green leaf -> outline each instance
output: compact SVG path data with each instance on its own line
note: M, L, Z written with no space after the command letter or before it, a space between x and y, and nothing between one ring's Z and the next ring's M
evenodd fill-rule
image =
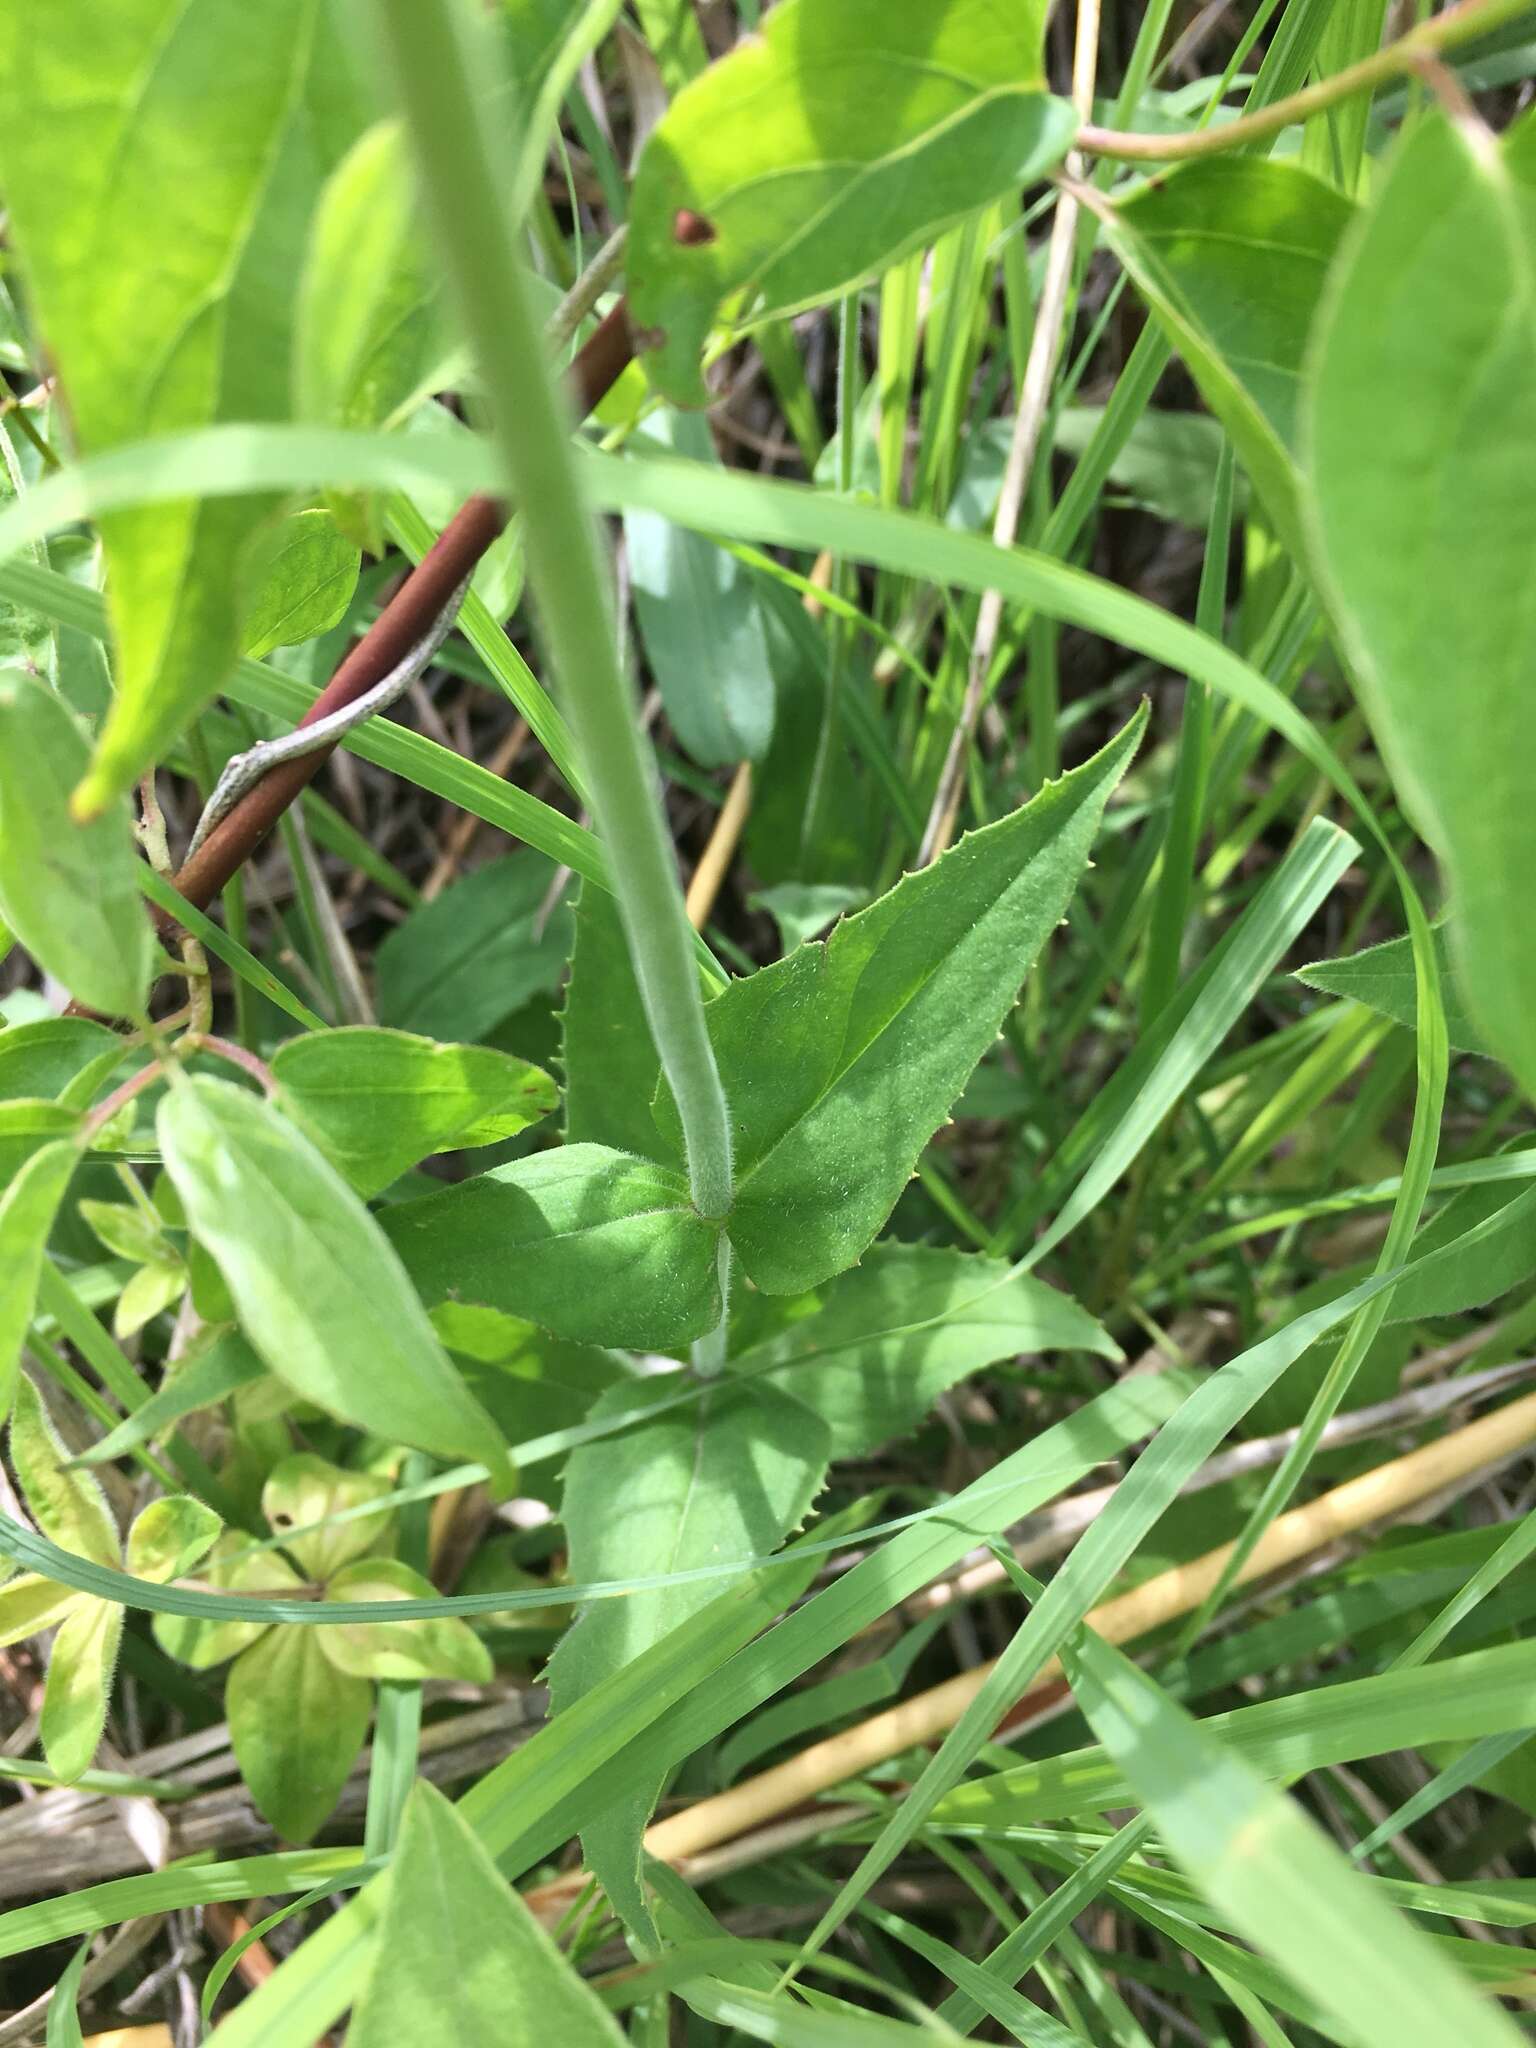
M163 1261L155 1261L138 1268L127 1280L115 1306L112 1321L113 1334L120 1342L136 1334L157 1316L175 1304L188 1289L188 1275L185 1264L173 1257Z
M209 1669L246 1649L265 1634L269 1625L261 1621L217 1621L156 1613L152 1626L156 1639L165 1653L195 1669ZM204 1566L199 1576L217 1591L242 1593L283 1592L302 1586L303 1580L281 1556L271 1551L249 1552L249 1537L243 1532L230 1530L217 1540L210 1562Z
M23 1376L17 1382L10 1431L11 1458L28 1507L40 1531L58 1545L98 1564L117 1568L121 1552L117 1529L98 1481L85 1473L69 1468L68 1454L36 1388Z
M1338 190L1296 166L1252 156L1227 155L1155 176L1103 215L1109 240L1228 433L1280 537L1297 558L1303 556L1297 462L1299 400L1305 352L1328 270L1355 212Z
M623 2038L615 2022L500 1874L474 1831L442 1794L424 1780L413 1787L405 1807L375 1954L349 2026L349 2048L396 2048L401 2041L430 2042L440 2035L445 2015L452 2014L454 2037L469 2048L543 2048L621 2048Z
M0 1100L21 1097L57 1099L71 1082L100 1056L116 1049L120 1042L116 1034L89 1019L77 1017L47 1017L0 1031Z
M418 1160L437 1152L494 1144L513 1136L554 1109L557 1097L554 1081L534 1065L483 1046L445 1044L403 1032L364 1027L350 1027L300 1036L280 1047L271 1062L286 1105L361 1195L379 1194Z
M349 1623L317 1627L314 1632L326 1657L338 1671L357 1678L386 1680L457 1679L476 1684L488 1684L493 1676L492 1660L482 1641L464 1621L447 1616L433 1619ZM394 1599L435 1597L437 1590L425 1577L394 1558L357 1559L333 1575L327 1589L327 1598L337 1600L373 1600L384 1604Z
M129 1529L124 1556L124 1567L132 1575L165 1584L190 1572L213 1545L221 1532L221 1520L210 1508L188 1495L164 1496L142 1509Z
M75 1608L89 1601L89 1596L36 1574L23 1574L0 1586L0 1648L39 1635L60 1622Z
M45 2048L85 2048L77 2008L81 1977L92 1946L89 1940L79 1947L56 1985L48 2012Z
M755 893L749 900L750 907L768 911L778 927L782 948L787 953L822 933L841 916L868 901L865 890L841 883L815 884L790 881Z
M83 1004L109 1015L141 1017L146 1003L154 944L137 883L138 864L127 803L113 803L89 824L77 824L70 812L70 794L85 771L90 749L71 712L44 682L15 671L0 672L0 915L42 968L63 983Z
M79 1454L77 1462L88 1465L113 1461L137 1447L165 1435L183 1417L218 1403L241 1388L267 1376L266 1368L236 1331L225 1329L208 1333L178 1361L175 1371L139 1407L98 1442Z
M570 917L562 902L550 910L547 901L557 877L552 861L527 849L476 870L415 911L382 942L375 960L380 1022L441 1040L481 1040L533 996L555 989L571 943Z
M733 1247L749 1277L768 1293L801 1293L855 1263L889 1216L923 1149L997 1034L1029 969L1067 909L1110 795L1135 751L1145 725L1145 704L1111 745L1013 814L975 833L816 943L729 986L705 1011L734 1122L736 1198L727 1226Z
M680 1173L595 1144L572 1144L503 1166L438 1194L388 1208L378 1219L413 1283L429 1306L453 1299L500 1309L574 1341L664 1350L700 1337L719 1323L718 1229L697 1216Z
M446 1300L430 1312L435 1330L463 1367L467 1383L514 1445L534 1436L575 1426L586 1417L597 1397L619 1380L631 1381L629 1366L616 1352L562 1340L528 1322L484 1306Z
M271 537L264 572L256 588L243 627L243 652L258 660L275 648L299 644L327 631L344 617L355 593L360 564L358 548L343 535L331 511L311 507L284 519Z
M637 628L667 716L682 749L703 767L721 767L763 758L773 731L775 689L766 636L751 577L736 557L707 538L650 513L632 512L623 519L626 550ZM642 438L647 451L718 465L711 429L704 418L668 410L647 421Z
M81 1113L51 1101L16 1100L0 1102L0 1182L10 1184L26 1164L51 1141L79 1132ZM70 1148L78 1157L79 1147L72 1144Z
M657 1128L651 1109L660 1069L616 904L611 893L584 881L576 906L574 946L561 1020L565 1138L570 1143L589 1142L645 1156L657 1150Z
M1468 2048L1513 2048L1522 2034L1437 1955L1430 1943L1378 1897L1304 1811L1204 1730L1124 1654L1085 1630L1064 1650L1076 1700L1156 1822L1162 1842L1237 1931L1276 1960L1361 2048L1425 2048L1450 2038Z
M1068 1348L1117 1359L1120 1351L1097 1321L1066 1296L1032 1276L1016 1274L1003 1262L936 1248L888 1244L875 1247L859 1267L828 1283L818 1303L801 1305L792 1326L742 1352L731 1364L734 1372L771 1375L771 1384L810 1408L830 1427L832 1458L862 1455L917 1426L940 1393L966 1375L1005 1357Z
M951 222L1039 177L1064 155L1076 127L1071 107L1044 92L1043 3L1003 6L996 0L935 0L925 6L882 4L882 0L782 0L751 36L679 93L644 146L633 192L628 267L629 297L650 375L674 404L703 405L700 350L720 300L736 292L767 316L807 307L872 276Z
M414 189L397 123L384 121L365 132L330 175L316 212L299 289L294 358L295 405L303 417L362 428L385 424L412 398L427 391L449 348L435 274L425 260L416 230Z
M123 1609L107 1602L84 1601L64 1618L52 1647L39 1724L40 1737L49 1765L68 1783L91 1767L103 1734L123 1622Z
M109 1253L136 1263L143 1263L169 1256L172 1248L155 1223L133 1204L83 1199L77 1205L79 1213Z
M310 1578L322 1582L387 1539L395 1523L393 1510L290 1536L287 1532L303 1530L333 1515L359 1508L393 1490L389 1479L381 1474L343 1469L312 1453L297 1453L283 1459L273 1469L262 1490L261 1509L275 1535L283 1537L285 1550Z
M705 1386L697 1402L573 1451L567 1469L561 1509L573 1578L585 1584L769 1554L806 1514L824 1481L832 1440L827 1424L812 1409L767 1383L716 1383ZM571 1706L716 1597L716 1582L707 1580L593 1602L581 1610L549 1662L548 1677L556 1710ZM664 1780L636 1780L626 1797L589 1826L582 1837L587 1855L611 1902L631 1926L649 1932L650 1920L640 1881L641 1838ZM593 1418L620 1418L636 1401L631 1385L617 1387L594 1407Z
M1353 955L1313 963L1296 970L1296 977L1307 987L1361 1003L1413 1031L1417 1026L1416 985L1410 937L1386 941ZM1449 949L1447 925L1434 926L1433 939L1448 1035L1453 1049L1480 1053L1488 1050L1459 995Z
M309 1841L331 1813L366 1737L373 1694L371 1683L339 1672L320 1649L315 1628L271 1627L237 1657L226 1681L225 1702L231 1741L243 1778L257 1807L283 1839L300 1845Z
M20 1357L34 1311L48 1238L80 1155L74 1143L60 1139L32 1155L0 1197L0 1272L6 1277L0 1291L0 1419L9 1413L17 1382Z
M220 420L277 421L288 417L292 278L321 178L361 125L346 51L321 0L277 0L255 12L217 0L26 0L14 10L0 73L0 176L35 315L53 361L79 447L86 454ZM117 653L117 693L80 803L96 811L125 789L222 685L238 656L244 551L275 500L252 494L216 500L190 499L108 515L101 522Z
M389 1440L428 1450L451 1460L479 1460L505 1473L505 1449L494 1424L456 1376L378 1225L328 1161L275 1108L233 1084L197 1076L167 1091L158 1109L157 1126L164 1159L192 1229L216 1259L238 1309L242 1328L272 1373L326 1411Z
M1414 1269L1393 1293L1387 1317L1394 1322L1444 1316L1483 1306L1536 1273L1536 1188L1513 1189L1503 1182L1467 1189L1444 1208L1414 1240ZM1499 1218L1497 1229L1468 1248L1462 1240L1493 1216Z
M1308 440L1316 560L1331 594L1365 709L1400 796L1447 870L1454 916L1450 932L1462 990L1484 1037L1528 1092L1536 1090L1536 955L1511 907L1510 882L1536 863L1536 819L1523 772L1536 740L1536 717L1529 686L1536 636L1524 599L1536 519L1521 451L1536 427L1536 130L1527 119L1500 147L1436 115L1417 125L1394 153L1371 210L1350 245L1317 337Z

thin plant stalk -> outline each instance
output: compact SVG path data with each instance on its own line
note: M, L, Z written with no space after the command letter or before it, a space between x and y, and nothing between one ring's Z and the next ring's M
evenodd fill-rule
M548 370L543 342L524 287L516 223L500 195L512 189L506 163L471 83L472 61L482 74L493 53L489 37L471 52L469 27L444 0L377 0L384 42L441 255L484 380L490 417L512 491L525 512L529 561L548 644L562 681L595 822L610 855L617 899L648 1021L683 1127L692 1199L701 1216L719 1220L732 1204L732 1167L728 1109L708 1036L682 893L659 805L655 762L640 735L634 695L618 661L611 603L570 444L571 424Z

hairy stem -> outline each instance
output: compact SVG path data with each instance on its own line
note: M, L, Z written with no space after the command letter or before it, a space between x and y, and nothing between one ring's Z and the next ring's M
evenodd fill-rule
M570 445L570 424L545 366L543 345L522 280L516 224L502 202L511 176L471 86L469 34L444 0L378 0L378 14L428 207L471 344L476 351L510 487L526 513L528 554L548 643L562 682L596 824L611 857L616 895L651 1030L682 1119L694 1205L706 1217L719 1218L729 1210L732 1190L730 1135L726 1104L708 1037L681 889L659 806L655 762L641 736L631 689L620 667L609 598ZM473 52L479 70L492 55L488 41Z

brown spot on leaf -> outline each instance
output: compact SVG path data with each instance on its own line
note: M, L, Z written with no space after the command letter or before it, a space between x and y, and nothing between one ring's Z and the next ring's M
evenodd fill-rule
M681 246L695 247L707 245L717 240L717 231L713 223L706 217L684 206L675 213L673 230L675 242Z

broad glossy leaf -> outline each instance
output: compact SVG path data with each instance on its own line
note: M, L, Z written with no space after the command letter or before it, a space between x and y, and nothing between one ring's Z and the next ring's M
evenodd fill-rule
M361 1195L377 1195L420 1159L436 1152L494 1144L513 1136L554 1109L557 1089L548 1075L528 1063L486 1047L441 1043L409 1033L365 1027L349 1027L295 1038L279 1048L272 1061L286 1104Z
M75 717L46 683L17 671L0 672L0 915L42 968L62 982L82 1003L109 1015L140 1016L146 1002L153 949L152 931L137 884L138 863L126 801L112 803L88 825L76 824L69 810L70 795L86 768L90 750Z
M17 1378L20 1355L34 1311L47 1240L79 1158L78 1148L68 1139L46 1145L26 1162L0 1197L0 1307L0 1419L9 1412Z
M142 1509L130 1527L124 1552L124 1569L132 1575L165 1584L188 1573L207 1553L221 1533L222 1523L212 1509L188 1495L162 1497Z
M51 1767L68 1783L91 1767L103 1734L123 1624L123 1609L106 1602L90 1600L79 1605L63 1619L51 1651L39 1727L43 1749Z
M575 911L575 939L561 1020L565 1137L569 1143L592 1142L646 1157L658 1149L657 1127L651 1109L660 1069L615 901L610 892L584 882Z
M1536 1087L1536 957L1510 891L1536 864L1536 816L1525 774L1536 744L1536 702L1531 695L1536 623L1524 599L1536 535L1536 512L1523 455L1536 428L1536 133L1527 119L1497 149L1437 115L1416 126L1394 154L1371 209L1351 243L1317 338L1308 434L1314 549L1350 655L1364 707L1403 802L1447 869L1454 914L1450 932L1462 990L1485 1039L1530 1092Z
M561 902L547 911L547 900L557 877L553 862L529 849L476 870L415 911L381 944L376 958L378 1013L382 1023L449 1042L482 1039L534 995L555 989L571 946L570 913Z
M936 1248L890 1244L876 1247L857 1268L829 1282L809 1314L800 1310L788 1328L739 1354L730 1369L756 1376L806 1405L830 1427L833 1458L861 1455L916 1426L940 1393L962 1377L1004 1357L1068 1348L1116 1358L1119 1350L1098 1322L1067 1296L1029 1275L1014 1275L1004 1262Z
M680 92L647 141L636 175L628 257L629 296L652 378L673 403L704 404L698 358L716 309L730 292L774 315L813 304L868 278L948 224L1045 173L1065 154L1076 126L1070 106L1044 92L1042 0L782 0L756 32Z
M310 507L283 520L270 541L262 575L254 593L244 625L243 652L258 660L275 648L298 644L326 632L344 617L355 591L360 564L358 548L342 534L332 511Z
M349 2048L396 2048L403 2040L426 2044L440 2035L446 2015L451 2014L455 2039L473 2048L623 2048L618 2025L497 1870L480 1839L454 1806L426 1781L418 1781L407 1799L376 1951L349 2028Z
M775 695L766 634L751 575L735 556L711 540L649 512L630 512L624 518L626 554L638 632L670 724L682 748L703 767L722 767L762 758L772 737ZM647 422L642 436L648 450L710 464L718 462L710 427L704 418L669 410Z
M489 1652L467 1623L450 1615L431 1619L336 1624L315 1629L325 1655L338 1671L359 1678L385 1680L458 1679L477 1684L489 1684L494 1672ZM328 1583L327 1598L349 1601L435 1598L438 1591L427 1579L396 1559L358 1559L339 1570Z
M17 1383L9 1437L12 1463L28 1508L40 1531L56 1544L95 1563L117 1569L121 1553L117 1529L99 1483L89 1474L69 1468L69 1455L33 1383L23 1376Z
M908 876L870 908L842 921L828 938L731 984L705 1011L734 1122L736 1195L727 1230L746 1274L767 1293L802 1293L855 1263L888 1217L927 1143L1000 1028L1033 962L1068 908L1107 802L1138 744L1146 720L1144 706L1114 742L1007 818L971 834L925 870Z
M78 1017L49 1017L0 1031L0 1099L23 1097L57 1099L71 1082L103 1054L112 1051L120 1042L116 1034L92 1020Z
M1303 554L1298 488L1299 403L1305 351L1329 270L1355 209L1335 188L1296 166L1253 156L1232 155L1188 164L1152 178L1104 215L1110 241L1229 434L1275 528L1296 556Z
M21 0L11 10L0 73L0 176L35 315L53 361L80 449L86 454L220 420L281 421L288 416L292 288L319 183L360 127L360 109L345 47L322 0L274 0L259 8L226 0ZM238 657L244 548L274 500L249 496L151 505L103 518L119 691L81 802L96 809L127 786L217 690Z
M703 1389L697 1402L574 1450L568 1463L561 1510L573 1579L589 1583L673 1571L770 1553L801 1520L823 1485L833 1434L813 1410L770 1384L714 1381ZM548 1676L556 1709L567 1708L716 1596L717 1582L707 1580L593 1602L581 1611L551 1658ZM612 1902L632 1926L648 1924L640 1883L640 1837L661 1788L661 1780L635 1784L631 1797L586 1831L583 1845ZM633 1386L617 1388L595 1406L594 1417L619 1417L636 1399Z
M1312 963L1296 971L1296 978L1308 987L1361 1003L1411 1030L1417 1028L1416 980L1409 937L1385 941L1354 955ZM1435 926L1433 940L1448 1034L1453 1048L1475 1053L1487 1050L1458 992L1446 925Z
M270 1627L232 1664L225 1687L225 1707L233 1746L243 1778L258 1808L285 1841L308 1843L332 1811L366 1737L373 1695L372 1684L337 1671L316 1642L316 1629L307 1627Z
M505 1467L505 1448L495 1426L456 1375L378 1225L333 1167L274 1107L233 1084L196 1076L165 1093L156 1118L165 1163L193 1230L217 1261L239 1311L241 1327L272 1372L328 1412L378 1435L446 1457Z
M501 1309L575 1341L647 1349L673 1348L706 1333L718 1323L717 1229L697 1216L680 1173L592 1143L573 1144L506 1165L438 1194L388 1208L379 1219L412 1282L429 1307L450 1299Z
M284 1550L311 1579L324 1581L386 1538L395 1524L392 1509L290 1537L287 1532L302 1530L334 1514L353 1511L391 1491L391 1482L381 1474L343 1469L312 1453L296 1453L282 1460L270 1473L262 1492L262 1511L275 1535L285 1538Z

